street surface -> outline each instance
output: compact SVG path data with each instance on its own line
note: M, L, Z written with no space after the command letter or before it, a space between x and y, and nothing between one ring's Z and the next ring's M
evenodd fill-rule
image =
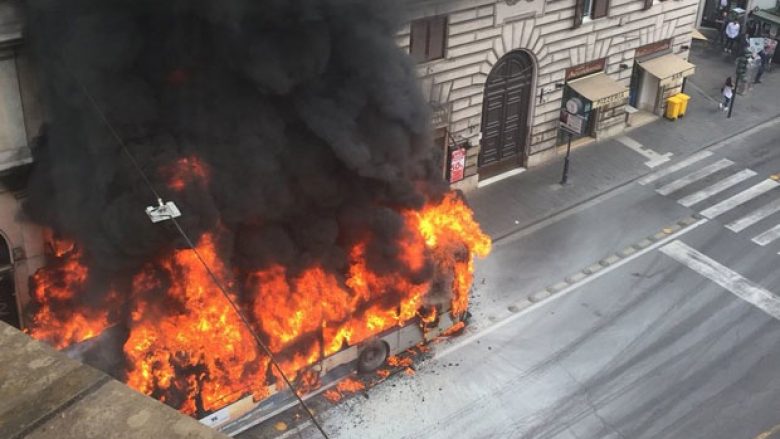
M490 257L478 264L472 305L473 323L465 334L434 347L434 357L420 365L414 378L400 374L369 390L368 398L354 397L319 415L332 438L518 438L551 439L608 438L670 438L745 439L778 437L780 390L780 295L780 185L771 177L780 172L780 120L737 141L685 156L677 156L636 181L534 227L498 240ZM635 244L632 253L591 275L572 279L571 275ZM569 278L569 287L529 307L518 306L524 298ZM317 438L317 430L306 424L279 437ZM674 231L663 229L693 215L696 221ZM651 243L644 238L663 233Z

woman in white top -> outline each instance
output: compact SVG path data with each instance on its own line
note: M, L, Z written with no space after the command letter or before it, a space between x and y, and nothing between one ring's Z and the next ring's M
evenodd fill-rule
M734 46L740 33L740 25L736 20L732 19L728 24L725 29L726 43L724 49L725 51L730 52L734 49ZM739 49L739 47L736 48Z
M727 111L729 107L731 100L733 96L733 87L732 78L728 77L722 89L723 102L719 104L720 110Z

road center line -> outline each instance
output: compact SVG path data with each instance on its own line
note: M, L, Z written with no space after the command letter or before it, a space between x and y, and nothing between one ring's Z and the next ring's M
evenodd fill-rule
M760 309L776 319L780 319L780 299L772 293L752 282L738 273L721 264L678 240L677 240L661 248L660 251L696 272L714 282L732 293L736 296Z
M462 336L441 350L436 352L432 358L433 360L442 358L461 349L466 346L507 325L551 302L624 265L642 256L691 231L703 224L707 222L707 219L700 219L687 227L678 231L631 255L589 276L578 282L572 284L550 297L504 319L469 336Z

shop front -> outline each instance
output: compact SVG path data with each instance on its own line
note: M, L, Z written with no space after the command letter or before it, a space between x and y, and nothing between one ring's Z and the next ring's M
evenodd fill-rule
M564 89L562 101L564 105L574 102L579 102L577 110L562 107L562 114L576 116L583 119L583 128L577 131L581 134L575 134L575 138L587 137L598 138L610 136L618 133L625 128L625 107L628 96L628 89L603 72L605 64L604 58L567 69L566 74L567 83ZM559 144L568 140L568 133L559 133Z
M669 39L636 48L635 61L632 73L629 96L629 105L637 110L662 115L665 109L667 98L678 93L682 92L685 78L695 73L695 66L676 54L672 53L671 39Z

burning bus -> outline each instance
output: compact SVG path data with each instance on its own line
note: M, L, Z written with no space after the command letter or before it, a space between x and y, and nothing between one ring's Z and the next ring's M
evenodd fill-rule
M79 358L143 393L226 432L234 432L285 406L292 393L282 385L288 376L300 395L309 394L356 370L369 371L380 366L386 357L433 337L465 318L475 257L487 254L491 245L462 197L445 184L431 134L430 107L417 84L413 60L394 43L401 21L398 2L323 0L231 0L226 2L81 0L73 2L30 1L27 8L29 47L40 69L47 128L37 143L24 212L30 220L50 230L48 264L33 275L25 324L27 333ZM149 204L178 209L176 221L150 222Z
M205 233L195 249L177 249L135 273L123 292L121 285L110 285L101 306L79 304L79 295L85 294L89 272L75 243L55 240L58 261L33 275L33 298L36 305L27 332L107 371L136 389L228 433L237 433L292 405L294 397L227 301L210 277L212 269L219 281L234 288L242 284L238 302L287 375L293 379L300 396L330 384L356 371L371 372L383 365L388 356L433 339L465 318L472 279L474 257L488 253L491 241L480 230L467 206L457 194L451 193L418 211L404 211L403 241L398 244L401 271L380 273L367 266L365 240L352 245L347 270L340 276L312 266L292 276L280 265L240 275L220 261L214 236ZM130 312L124 317L117 310Z

